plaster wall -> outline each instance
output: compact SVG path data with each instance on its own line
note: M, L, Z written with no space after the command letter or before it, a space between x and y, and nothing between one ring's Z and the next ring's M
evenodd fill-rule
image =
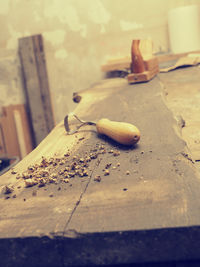
M0 23L1 27L0 42L0 107L4 105L24 103L25 100L21 80L21 73L18 55L18 38L38 34L43 35L48 75L56 122L59 122L68 112L73 110L75 105L72 101L72 93L89 87L97 81L103 78L100 67L109 58L124 56L129 55L131 43L132 39L141 38L139 39L151 38L154 43L154 48L155 52L165 52L169 50L167 26L167 13L169 9L183 5L198 4L200 0L97 0L0 0Z

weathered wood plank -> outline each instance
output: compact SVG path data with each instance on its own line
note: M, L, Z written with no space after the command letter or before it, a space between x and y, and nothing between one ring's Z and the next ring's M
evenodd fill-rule
M75 112L84 120L97 120L103 117L107 117L112 120L125 121L136 124L141 132L141 141L137 146L125 148L108 139L97 135L95 129L91 127L82 130L76 135L66 135L62 121L41 144L14 168L17 173L26 169L28 165L40 162L41 156L50 157L57 157L69 150L71 154L70 158L75 155L84 153L100 146L104 146L106 151L95 159L90 167L90 175L83 180L77 177L70 179L70 183L50 184L45 187L24 188L24 183L9 172L1 177L0 182L1 189L5 184L14 185L15 189L10 198L5 200L5 195L0 194L0 206L1 210L0 221L0 253L8 256L4 261L4 266L9 263L11 267L17 257L18 265L29 264L33 266L41 266L42 259L50 257L46 262L46 266L54 266L58 257L58 266L102 264L112 264L191 260L199 260L200 250L199 226L200 220L199 213L200 203L199 199L200 185L199 174L191 160L184 141L179 136L177 123L163 101L163 88L157 78L146 84L127 85L127 81L123 79L110 80L105 83L99 83L96 87L81 93L82 99ZM110 175L104 176L104 170L107 163L111 163L110 169ZM13 245L12 253L5 249L5 245L9 245L11 241ZM39 258L30 256L36 244L35 255L40 252ZM120 155L114 156L110 150L120 150ZM101 175L101 182L93 181L96 175ZM31 194L36 188L37 196ZM76 121L70 121L72 127ZM26 249L21 251L22 246ZM17 197L13 198L15 192Z
M34 35L36 36L27 37L19 39L19 53L21 62L24 81L24 87L26 95L27 103L29 107L29 111L31 119L34 136L35 145L37 145L44 139L54 126L53 112L52 111L48 81L45 60L43 45L41 35Z
M40 90L43 108L45 118L46 122L46 126L49 133L53 128L55 124L54 121L54 116L52 108L51 97L51 96L49 88L48 78L46 65L46 61L45 57L43 40L42 35L35 35L37 36L32 36L32 39L34 47L35 56L38 72L38 77L40 86Z

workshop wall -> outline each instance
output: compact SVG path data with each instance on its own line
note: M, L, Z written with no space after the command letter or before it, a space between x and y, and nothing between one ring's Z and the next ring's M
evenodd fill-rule
M28 0L0 0L0 23L1 27L0 42L0 106L12 104L24 103L24 97L23 88L21 80L21 71L18 56L18 38L42 33L43 34L46 59L51 93L56 122L62 120L66 113L74 109L75 105L72 101L72 93L89 87L94 83L103 77L100 67L109 58L124 56L129 55L131 43L132 39L138 39L151 38L154 43L154 50L157 52L165 52L169 50L167 27L167 13L169 9L178 6L198 3L198 0L139 0L36 0L32 1Z

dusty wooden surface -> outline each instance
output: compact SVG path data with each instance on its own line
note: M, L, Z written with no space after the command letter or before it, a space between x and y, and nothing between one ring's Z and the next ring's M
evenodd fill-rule
M200 177L186 145L180 134L180 128L172 113L167 107L164 98L164 88L160 78L155 78L151 82L137 85L128 85L126 79L117 79L105 81L98 84L91 89L80 93L81 101L77 106L76 113L84 120L97 120L105 116L111 120L126 121L134 124L141 130L141 141L137 146L126 148L120 146L108 139L97 135L94 128L83 128L80 133L70 136L66 135L62 121L39 146L15 167L16 174L8 173L0 177L0 185L2 191L6 184L14 186L14 191L7 195L1 193L0 204L1 209L0 218L0 252L3 266L50 266L63 266L97 264L113 264L189 260L198 260L200 256L199 231L200 218L199 214L200 204L199 196L200 190ZM85 153L100 149L103 145L105 152L100 154L89 163L89 176L81 178L77 177L71 178L69 183L48 184L44 187L36 187L24 188L24 179L16 179L17 174L22 172L30 165L40 162L42 157L62 157L66 152L70 152L69 158L75 156L85 157ZM110 175L104 176L104 168L110 163ZM102 177L100 183L93 180L98 174ZM116 157L111 150L121 151ZM51 170L56 171L64 166L57 166Z

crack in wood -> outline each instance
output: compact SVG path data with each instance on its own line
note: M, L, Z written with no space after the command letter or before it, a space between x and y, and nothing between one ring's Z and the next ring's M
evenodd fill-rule
M97 162L94 167L92 171L88 181L83 191L80 195L79 199L76 203L65 225L61 236L64 238L76 238L80 236L80 235L76 230L72 229L65 230L68 228L68 227L71 221L73 216L77 209L80 204L81 200L83 197L89 185L93 175L93 173L96 167L98 167L102 159L98 159ZM66 254L65 256L65 251L64 240L61 244L60 251L60 255L62 267L65 267L65 260Z
M63 236L64 236L68 233L72 231L73 231L73 229L69 229L67 232L66 230L68 227L76 210L80 204L81 200L83 197L85 193L86 192L92 178L93 174L94 171L96 167L98 167L102 159L101 157L100 159L98 159L96 164L95 165L93 169L86 185L83 191L80 195L79 199L76 203L67 221L65 227L64 225Z

